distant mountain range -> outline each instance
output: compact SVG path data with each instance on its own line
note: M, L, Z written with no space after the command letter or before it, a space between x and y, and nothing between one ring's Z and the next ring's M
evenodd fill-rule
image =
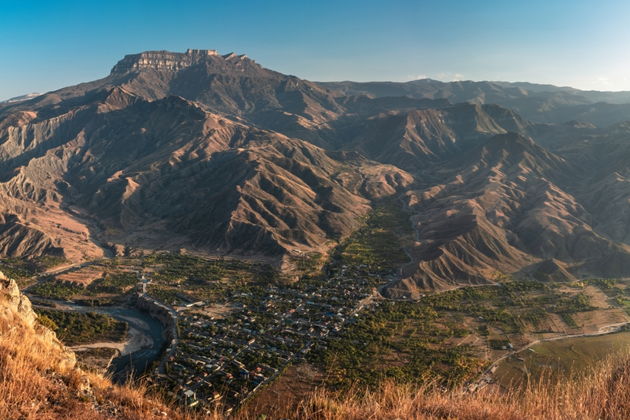
M600 126L605 126L626 120L630 109L630 92L610 92L586 91L565 87L527 83L457 81L447 83L429 79L423 79L404 83L384 82L359 83L355 82L341 82L319 83L327 88L341 91L347 95L364 95L375 98L384 97L404 97L424 99L446 99L452 103L468 102L483 104L495 104L512 109L529 120L540 123L560 123L572 120L588 121Z
M0 101L0 103L12 103L24 101L32 99L41 95L38 93L29 93L31 94L27 94L18 96L8 99L4 101Z
M406 249L411 261L402 268L401 278L386 291L393 296L416 296L424 290L487 282L502 275L515 273L543 279L586 275L630 276L630 96L628 92L588 92L545 85L493 82L440 82L427 79L404 83L311 82L266 69L245 56L190 49L185 53L154 51L126 56L102 79L54 91L26 100L0 104L0 256L62 255L71 260L91 259L127 247L150 250L184 248L207 254L255 255L287 264L291 252L325 252L358 227L361 218L377 200L395 200L409 213L416 240Z

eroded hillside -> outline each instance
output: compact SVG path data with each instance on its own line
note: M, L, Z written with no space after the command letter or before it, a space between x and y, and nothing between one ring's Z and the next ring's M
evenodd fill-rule
M121 249L158 250L188 249L203 254L228 254L269 258L279 262L292 252L325 252L355 230L376 199L388 198L406 209L416 240L406 248L410 262L402 267L400 280L387 291L393 296L415 296L425 290L488 282L506 274L534 275L544 261L554 261L551 276L624 276L629 274L630 242L626 226L629 190L627 179L628 129L622 121L609 128L575 120L584 106L601 107L598 100L618 108L625 106L623 97L544 86L492 83L441 84L431 81L403 84L317 84L268 70L245 56L221 55L211 50L190 50L185 53L154 51L124 57L106 78L44 94L30 100L0 106L0 256L57 255L72 261L91 260ZM514 110L519 110L537 122L526 120ZM552 115L544 119L543 105Z

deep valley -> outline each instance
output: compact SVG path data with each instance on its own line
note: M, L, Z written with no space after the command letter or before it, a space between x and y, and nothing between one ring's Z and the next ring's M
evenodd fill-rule
M542 364L557 372L566 370L570 360L586 366L627 345L627 328L630 323L630 97L627 92L600 92L522 83L420 80L404 83L313 82L267 69L246 56L190 49L183 53L150 51L124 56L103 79L0 104L0 268L33 302L38 321L77 354L81 368L107 374L119 383L139 379L169 404L200 414L263 414L279 401L295 404L320 388L340 395L355 389L374 391L387 383L470 392L503 391L545 375Z

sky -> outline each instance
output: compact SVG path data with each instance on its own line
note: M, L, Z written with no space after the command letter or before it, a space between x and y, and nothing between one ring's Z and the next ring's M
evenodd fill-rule
M267 68L315 81L351 80L362 81L388 80L405 81L428 77L444 81L461 80L526 81L597 90L630 90L630 2L626 0L429 0L346 1L342 0L282 1L270 0L142 1L0 0L0 100L31 92L44 92L106 76L115 63L125 55L150 50L216 49L221 53L245 53Z

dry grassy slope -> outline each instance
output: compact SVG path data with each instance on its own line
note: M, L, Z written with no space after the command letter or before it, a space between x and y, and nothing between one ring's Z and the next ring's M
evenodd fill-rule
M142 389L113 386L109 380L94 374L88 374L75 368L75 356L58 341L53 332L40 325L28 299L21 294L15 282L0 274L0 418L11 419L55 420L60 419L136 419L181 418L179 414L173 412L161 403L146 397Z
M276 418L331 420L361 420L365 419L384 420L392 419L431 420L453 419L464 420L595 420L605 419L614 420L627 419L630 411L630 398L627 390L630 385L630 362L627 355L612 358L595 367L584 377L560 378L546 378L525 388L501 392L485 389L472 393L462 389L447 391L429 385L419 389L413 386L396 384L391 382L382 384L378 389L365 392L360 390L339 395L322 389L309 396L296 406L281 402L271 410L256 410L256 406L237 414L236 419L251 419L260 418L257 414L261 413Z

